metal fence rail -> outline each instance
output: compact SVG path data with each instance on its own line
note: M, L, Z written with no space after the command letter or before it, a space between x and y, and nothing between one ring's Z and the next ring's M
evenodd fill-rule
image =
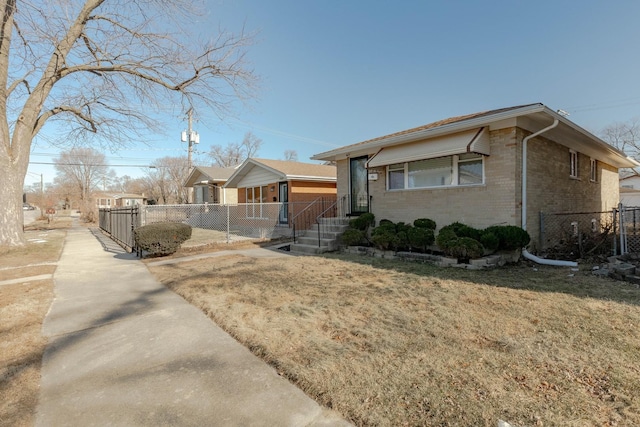
M99 209L99 227L108 234L115 241L129 251L135 251L134 229L140 226L140 210L138 206L128 207L105 209Z

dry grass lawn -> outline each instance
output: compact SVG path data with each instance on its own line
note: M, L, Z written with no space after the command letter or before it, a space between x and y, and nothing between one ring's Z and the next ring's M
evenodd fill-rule
M42 335L42 322L50 306L53 296L53 279L47 279L0 286L0 426L29 426L33 424L39 389L41 360L47 340ZM59 218L51 224L41 220L26 228L26 236L30 243L20 248L0 248L0 281L53 273L56 265L49 265L59 259L64 241L65 230L70 224L70 218Z
M253 259L240 256L229 256L151 268L155 275L164 283L209 315L214 321L321 403L338 411L357 425L378 426L424 425L461 426L496 426L498 418L519 426L640 426L640 292L636 286L592 276L590 271L573 272L565 268L513 266L490 271L473 271L437 268L430 265L343 255L320 257L294 257L278 259Z

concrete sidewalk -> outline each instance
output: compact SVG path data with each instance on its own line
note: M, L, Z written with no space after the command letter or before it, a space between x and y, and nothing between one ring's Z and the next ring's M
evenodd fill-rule
M55 299L44 323L44 334L50 339L43 360L40 397L36 418L36 426L144 425L229 426L341 426L351 425L336 414L321 407L219 328L201 312L156 281L141 262L95 230L75 226L69 230L61 258L54 277Z

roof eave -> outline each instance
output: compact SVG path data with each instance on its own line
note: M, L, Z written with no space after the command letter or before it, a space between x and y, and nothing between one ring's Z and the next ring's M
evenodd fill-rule
M552 112L548 108L541 104L536 104L490 115L468 119L453 123L442 125L434 128L426 129L400 135L395 135L376 140L369 143L364 142L317 154L311 157L312 160L334 160L339 157L345 156L356 153L361 154L374 152L386 146L401 144L434 137L485 125L494 122L518 117L527 114L531 114L546 111Z

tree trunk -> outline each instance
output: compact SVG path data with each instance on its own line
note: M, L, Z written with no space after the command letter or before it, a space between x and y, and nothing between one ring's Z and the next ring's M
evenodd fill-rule
M0 175L2 178L2 183L0 186L0 202L4 205L0 211L0 246L20 246L26 243L24 236L23 225L23 218L24 216L22 207L23 201L23 189L28 159L24 162L21 161L16 164L10 162L7 156L3 155L0 158Z

